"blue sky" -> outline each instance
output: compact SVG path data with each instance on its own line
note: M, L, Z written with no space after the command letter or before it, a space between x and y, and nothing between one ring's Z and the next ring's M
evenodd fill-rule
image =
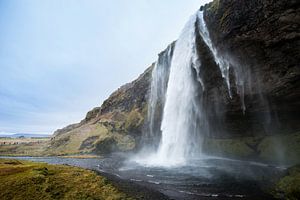
M51 133L58 128L80 121L91 108L98 106L116 89L125 83L132 81L150 65L157 58L157 54L161 51L170 43L177 38L186 21L200 6L210 0L170 0L166 1L156 0L113 0L109 1L97 0L0 0L0 133Z

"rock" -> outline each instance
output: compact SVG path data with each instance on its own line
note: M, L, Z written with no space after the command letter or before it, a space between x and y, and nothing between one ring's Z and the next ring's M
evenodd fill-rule
M100 114L101 108L99 107L97 107L93 109L86 114L86 118L84 119L86 122L91 120L91 119L95 118Z
M245 97L246 114L241 113L239 96L236 91L237 89L234 81L231 83L234 94L232 99L226 97L226 88L220 84L220 79L217 70L209 69L215 65L208 63L204 70L207 75L215 74L216 78L218 84L213 85L207 92L207 99L213 101L210 105L216 106L216 104L224 110L223 114L225 122L222 122L221 128L225 127L226 136L223 129L222 131L215 130L215 137L229 137L239 135L245 136L295 132L300 130L299 118L298 114L300 110L299 100L300 96L300 69L299 65L300 55L300 41L299 32L300 28L299 21L300 14L299 1L268 0L268 1L255 0L251 1L221 0L216 0L205 6L204 15L214 46L229 59L234 59L234 64L238 70L247 71L242 76L248 80L245 90ZM236 78L232 70L231 75L232 81ZM206 80L207 85L211 84L213 80ZM219 116L211 116L213 121ZM217 99L225 99L221 102L216 102ZM208 111L214 113L213 109ZM217 91L216 95L212 94Z

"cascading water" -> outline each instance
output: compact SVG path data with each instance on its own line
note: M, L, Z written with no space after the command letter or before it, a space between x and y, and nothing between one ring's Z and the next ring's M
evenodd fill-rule
M159 134L158 126L160 126L159 120L162 120L159 116L164 106L168 80L173 50L174 45L172 44L168 46L168 47L165 51L160 54L158 59L153 69L152 74L152 78L150 92L148 107L148 117L149 131L147 131L146 140L148 144L157 139Z
M214 47L210 38L209 32L207 28L206 24L204 20L203 13L201 10L197 15L198 15L199 23L199 31L201 36L203 40L206 44L210 50L213 56L215 61L218 65L220 69L222 76L225 80L227 85L228 92L230 96L231 98L232 96L230 86L229 73L230 63L225 59L224 59L220 56L219 56L217 51Z
M162 135L161 143L156 155L156 161L161 164L167 163L168 164L180 164L184 163L186 158L191 155L197 153L198 148L196 146L199 142L197 137L197 120L199 117L199 108L196 97L198 93L195 84L192 68L195 64L199 64L194 62L198 60L195 48L195 32L196 15L193 15L185 27L176 44L170 70L170 74L167 91L162 123L161 127Z
M232 98L232 94L231 90L229 73L230 67L230 66L234 67L235 66L232 61L230 63L230 59L227 58L227 59L220 55L216 48L213 45L211 40L210 35L205 22L203 14L203 11L199 11L198 14L199 24L198 22L199 28L199 32L203 40L210 50L213 56L214 60L217 64L218 65L222 75L226 82L229 96ZM237 93L239 94L241 101L241 106L244 113L246 109L244 99L245 81L246 77L244 77L245 72L239 72L241 69L240 65L239 67L234 69L236 82Z
M160 144L156 152L145 161L149 164L156 165L174 165L185 164L186 158L198 153L200 141L197 128L197 121L200 115L200 112L197 100L198 89L195 83L193 69L199 69L199 61L195 45L195 28L197 15L193 15L186 25L176 43L172 59L166 95L165 105L163 111L163 117L161 127L162 135ZM152 81L156 81L157 77L153 77ZM201 82L200 77L197 77L198 81Z
M149 133L152 138L155 132L154 121L157 117L156 115L158 105L164 105L163 110L162 121L160 129L161 133L161 139L158 147L155 152L145 157L134 160L142 164L161 166L176 166L186 164L188 159L201 156L201 137L206 133L209 128L207 122L207 114L203 110L203 93L205 90L205 86L201 78L201 56L197 50L196 37L200 36L208 48L215 62L219 67L221 74L227 85L229 95L231 98L229 68L233 64L218 53L214 47L204 20L202 10L193 15L185 26L179 38L176 42L172 55L169 47L163 56L160 57L153 71L152 75L151 92L149 101L148 114L150 128ZM236 85L240 84L244 89L243 84L238 82L240 79L236 73ZM242 100L242 106L244 110L245 108Z

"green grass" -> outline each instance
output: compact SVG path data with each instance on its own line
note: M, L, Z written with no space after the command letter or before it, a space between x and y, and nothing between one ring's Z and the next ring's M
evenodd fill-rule
M292 200L296 200L300 199L300 165L298 165L288 169L288 171L287 175L280 179L275 186L273 191L272 192L274 196L281 199Z
M113 186L104 178L95 174L94 172L80 168L60 165L51 165L43 163L37 163L26 161L21 161L9 159L0 159L0 200L24 200L31 199L42 200L63 199L98 200L107 199L107 200L124 199L132 199Z
M3 156L40 156L44 155L46 148L48 144L48 141L44 141L46 142L36 143L32 143L13 145L0 145L0 155Z

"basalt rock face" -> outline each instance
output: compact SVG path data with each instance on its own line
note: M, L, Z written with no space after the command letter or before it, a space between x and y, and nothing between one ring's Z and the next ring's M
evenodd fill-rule
M209 102L207 104L207 113L210 113L211 123L215 124L212 136L220 138L225 137L267 135L278 133L286 133L300 131L299 116L300 106L299 102L300 94L300 68L299 64L300 56L300 1L266 0L254 0L248 1L226 0L216 0L200 9L204 9L204 16L213 44L221 55L231 63L230 74L232 98L229 97L225 83L214 63L211 63L209 57L202 53L203 61L203 68L202 75L204 80L204 84L207 85L206 97ZM238 78L243 79L244 83L243 88L243 95L238 94L236 80ZM241 98L244 98L245 108L245 113L241 108ZM199 48L200 53L206 50L203 46ZM222 131L217 129L222 126ZM197 43L201 46L201 41Z

